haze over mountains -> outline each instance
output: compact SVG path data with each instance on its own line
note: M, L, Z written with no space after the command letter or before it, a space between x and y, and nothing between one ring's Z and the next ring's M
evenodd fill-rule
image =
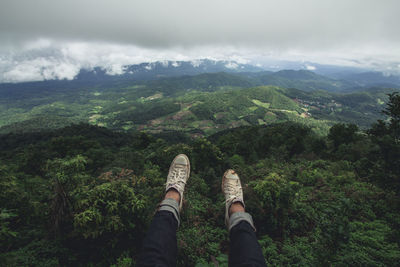
M233 61L219 61L204 59L193 61L168 61L145 63L124 66L121 74L111 74L107 72L107 70L97 67L91 70L82 69L75 78L77 79L86 80L90 79L97 80L126 79L133 80L148 80L152 79L176 76L193 75L203 73L226 72L254 72L261 71L264 69L248 64L243 64Z
M299 89L304 89L308 90L319 89L333 91L339 91L355 89L361 87L375 86L396 87L400 86L400 76L365 69L340 66L324 65L306 62L307 63L291 63L283 62L281 66L276 65L271 68L239 63L235 61L221 61L204 59L193 61L161 61L123 66L121 73L113 73L108 70L101 67L96 67L89 69L83 69L72 79L82 81L119 81L126 80L133 81L151 80L170 77L220 72L235 73L242 78L246 78L255 85L260 84L280 85L280 80L285 79L296 82L310 80L324 82L328 84L319 88L303 86ZM289 66L293 67L293 69L283 69Z

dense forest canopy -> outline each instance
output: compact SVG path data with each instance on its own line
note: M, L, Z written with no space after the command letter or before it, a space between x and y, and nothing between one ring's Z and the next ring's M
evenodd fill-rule
M208 137L193 138L184 132L166 132L151 134L137 131L121 132L86 124L77 124L63 128L32 133L9 133L0 135L0 261L3 266L133 266L140 250L141 243L157 204L162 198L165 179L170 162L177 153L185 153L190 157L193 171L187 186L181 226L178 231L179 266L206 266L219 262L222 266L227 264L228 233L224 225L224 202L220 188L221 176L226 168L233 168L239 173L243 183L247 210L253 215L257 229L257 235L267 263L276 266L298 265L303 266L396 266L400 260L400 214L399 209L400 179L400 94L392 93L383 112L390 120L378 120L364 132L353 124L335 124L325 136L318 135L310 127L294 122L279 122L274 124L245 126L219 132Z

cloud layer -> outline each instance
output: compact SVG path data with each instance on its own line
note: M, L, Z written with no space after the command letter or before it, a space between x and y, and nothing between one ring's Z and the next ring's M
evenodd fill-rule
M251 54L249 51L239 51L237 48L224 46L219 48L215 47L211 48L206 46L187 49L160 49L146 48L130 45L113 44L101 42L63 42L47 39L39 39L39 40L28 42L16 49L11 49L0 51L0 82L7 82L36 81L47 79L73 79L79 72L81 68L90 69L97 66L104 68L110 74L122 74L126 65L168 60L175 61L190 61L207 58L214 60L224 60L228 59L240 63L249 63Z
M290 48L303 47L340 46L344 43L363 43L367 42L386 43L398 43L400 39L399 29L400 21L398 14L400 2L396 0L377 1L373 0L304 0L300 1L284 0L244 0L207 0L199 1L177 0L150 0L142 1L120 0L107 1L91 0L71 0L65 1L43 0L2 0L0 15L0 30L3 39L26 39L38 37L45 37L102 41L133 44L147 47L192 46L216 44L283 47Z
M317 61L321 63L338 63L373 66L377 68L391 68L397 70L400 59L400 17L397 12L400 8L400 1L396 0L377 1L373 0L303 0L299 1L277 0L207 0L199 1L177 0L149 0L143 1L121 0L106 1L98 0L56 0L1 0L0 7L0 79L4 81L31 80L47 78L71 78L83 67L98 65L106 67L112 73L120 73L122 65L157 60L184 60L205 57L256 61L261 58L287 59Z

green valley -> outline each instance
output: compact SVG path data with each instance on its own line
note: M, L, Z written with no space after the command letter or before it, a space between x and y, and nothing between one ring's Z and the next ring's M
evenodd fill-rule
M255 86L255 80L248 80L245 75L222 73L212 73L141 82L116 84L112 83L105 86L78 86L74 88L63 88L53 91L47 90L47 94L33 95L23 90L19 95L17 90L11 94L4 94L0 101L0 133L24 131L34 131L57 128L79 122L83 122L118 130L142 130L154 133L165 131L182 131L195 135L209 135L225 129L251 125L266 125L277 122L292 121L308 125L320 134L326 134L330 126L338 122L354 123L364 128L382 117L378 112L384 104L388 94L395 89L374 88L366 89L362 92L346 93L335 93L321 90L313 91L303 91L298 89L273 86Z

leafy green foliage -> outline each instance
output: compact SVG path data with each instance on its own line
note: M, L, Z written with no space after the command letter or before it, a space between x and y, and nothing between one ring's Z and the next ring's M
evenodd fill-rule
M356 125L352 124L347 125L345 124L336 124L331 127L329 131L328 138L330 140L333 142L334 149L338 149L339 145L344 144L348 144L354 142L357 138L357 134L358 128Z
M394 242L390 239L391 231L384 221L377 220L370 222L353 222L350 224L351 232L348 245L340 250L338 257L338 261L343 265L360 266L372 266L391 265L400 260L399 249L398 243Z
M368 175L372 181L376 181L385 187L395 189L399 194L400 190L400 117L399 113L400 107L400 95L395 93L389 95L389 101L387 106L382 112L390 116L389 122L378 120L368 132L373 142L376 146L371 155L373 168L365 175Z
M106 173L99 177L101 183L84 187L78 188L74 194L78 195L78 199L75 204L74 224L75 230L85 238L95 238L110 233L117 234L124 232L132 231L135 227L135 223L140 219L140 213L144 208L145 202L142 196L135 193L135 189L136 183L140 183L137 177L132 177L131 171L127 170L122 170L119 174L114 176L110 173Z
M268 125L248 126L225 130L209 137L191 138L181 132L152 135L142 132L116 132L100 127L80 124L45 132L0 135L0 265L10 266L134 266L146 231L158 202L162 199L165 179L170 162L177 153L186 153L191 160L192 172L185 195L181 226L178 231L179 266L226 266L229 246L228 233L224 225L224 200L220 190L220 179L225 169L234 167L242 179L247 209L253 216L260 244L267 263L274 266L300 265L305 266L397 266L400 259L399 244L400 237L399 158L400 149L396 130L398 98L392 94L387 110L390 120L377 122L366 134L353 125L340 124L333 126L327 136L319 136L310 128L300 124L289 122ZM292 103L290 98L281 98L272 88L259 88L248 91L253 93L244 110L256 104L250 99L258 99L256 110L268 108L259 103L270 103L270 107L279 107L280 103ZM275 96L275 103L262 98L262 92ZM238 94L237 101L245 100Z

